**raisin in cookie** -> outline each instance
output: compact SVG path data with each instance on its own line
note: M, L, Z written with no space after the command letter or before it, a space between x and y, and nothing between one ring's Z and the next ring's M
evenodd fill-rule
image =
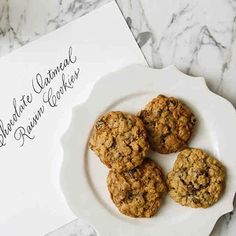
M159 95L146 105L145 109L140 112L139 116L143 121L148 133L149 142L152 149L160 153L165 154L176 152L186 147L189 140L192 134L195 124L196 120L194 115L188 107L177 99L172 97L167 97L163 95Z
M172 199L184 206L196 208L200 207L205 208L209 207L218 201L221 195L224 188L225 176L225 169L223 165L216 159L200 149L188 148L179 153L178 157L174 164L172 171L168 174L167 183L169 187L169 193Z
M102 162L108 167L114 169L119 172L126 171L132 169L137 166L141 164L143 160L149 151L149 146L146 131L144 126L141 120L136 116L130 114L124 113L117 111L113 111L107 113L99 118L95 124L92 133L90 140L90 147L99 157Z
M146 158L143 163L139 166L127 172L119 173L113 170L110 171L107 178L107 183L111 198L121 213L133 217L152 217L156 213L167 190L167 188L164 181L163 181L161 169L155 162L148 158Z

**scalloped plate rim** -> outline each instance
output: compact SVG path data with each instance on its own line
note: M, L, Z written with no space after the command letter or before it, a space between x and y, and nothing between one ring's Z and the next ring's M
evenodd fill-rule
M171 65L165 68L161 69L155 69L144 66L134 65L133 66L129 66L122 69L118 71L112 72L107 75L103 77L98 81L95 84L89 96L85 102L81 104L74 107L73 106L72 113L72 119L70 125L68 129L61 139L61 143L63 147L63 152L65 151L66 145L66 141L65 141L68 137L71 126L76 112L77 114L80 110L82 111L88 104L91 99L95 99L92 97L98 95L94 95L95 91L100 89L97 87L100 85L109 78L128 69L128 70L132 68L133 69L141 68L148 71L158 72L163 71L161 72L173 70L177 73L181 74L183 78L189 78L193 81L194 80L198 80L198 85L202 87L209 96L213 96L214 100L218 100L218 102L222 103L222 102L230 106L232 110L233 108L235 115L236 113L233 106L229 101L218 95L212 92L208 87L204 78L202 77L194 77L187 75L180 71L175 66ZM233 191L232 198L225 207L224 209L218 212L219 214L211 218L211 222L209 222L209 227L210 228L206 229L206 233L209 234L214 226L219 217L233 210L233 202L234 194L236 190L236 182L234 178L234 186ZM88 216L84 216L86 220L86 218L91 221L90 222L95 224L95 227L102 236L106 234L106 233L103 229L105 225L96 225L96 223L101 222L99 219L98 221L93 219ZM66 199L66 193L64 193L63 188L63 184L61 184L62 186L62 190ZM64 158L63 159L62 168L61 173L62 173L63 168ZM71 207L69 203L68 204L72 211L73 211L73 207ZM83 213L79 216L83 217ZM95 200L94 199L93 196L91 199ZM63 179L62 174L61 176Z

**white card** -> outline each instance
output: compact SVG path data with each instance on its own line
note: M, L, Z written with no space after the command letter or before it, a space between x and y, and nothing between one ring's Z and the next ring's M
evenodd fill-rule
M1 188L0 199L0 235L9 236L21 235L28 236L41 236L76 218L68 207L65 200L60 187L60 169L63 158L63 151L59 141L68 127L70 122L73 107L86 99L93 85L101 76L131 64L146 64L145 60L114 1L95 11L18 50L0 59L0 91L0 184Z

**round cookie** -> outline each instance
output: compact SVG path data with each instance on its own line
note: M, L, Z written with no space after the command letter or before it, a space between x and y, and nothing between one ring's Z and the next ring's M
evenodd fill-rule
M169 98L163 95L159 95L146 105L145 109L141 111L138 115L142 120L147 130L151 149L160 153L165 154L176 152L186 147L191 136L196 122L195 116L187 106L176 98L170 97Z
M148 158L146 158L143 163L139 166L129 171L121 173L111 170L108 175L107 179L107 183L110 194L112 200L119 210L123 214L133 217L152 217L156 213L167 190L165 183L163 180L162 173L160 168L155 162Z
M188 148L180 152L174 164L172 171L168 174L167 181L171 198L181 205L190 207L195 208L207 208L209 207L218 201L224 189L225 177L226 172L224 166L216 159L212 157L205 152L199 149L192 148Z
M91 149L97 154L102 162L108 167L114 169L119 172L126 171L132 169L141 164L143 160L149 152L149 146L147 138L147 134L144 126L141 120L136 116L130 114L124 113L117 111L113 111L105 114L99 118L96 122L92 132L89 144Z

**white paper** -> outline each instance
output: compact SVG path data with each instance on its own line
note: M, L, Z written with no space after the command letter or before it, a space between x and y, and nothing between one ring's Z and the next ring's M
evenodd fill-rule
M70 123L72 107L84 101L88 95L95 81L104 75L130 64L147 64L126 24L116 4L112 2L97 10L28 45L0 59L0 89L0 174L0 185L1 189L0 196L0 235L9 236L41 236L76 218L67 206L60 188L60 168L63 157L63 153L60 143L60 139ZM53 71L61 63L65 63L65 68L61 65L53 79ZM50 96L50 105L47 101ZM72 80L71 75L75 75Z

